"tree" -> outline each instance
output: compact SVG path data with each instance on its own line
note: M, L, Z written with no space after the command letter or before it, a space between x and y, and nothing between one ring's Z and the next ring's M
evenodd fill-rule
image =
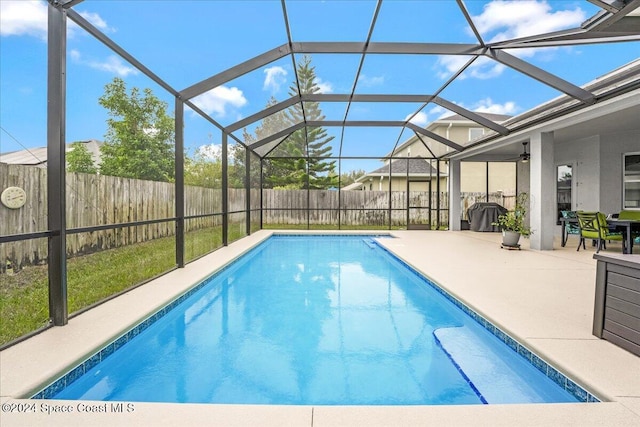
M95 174L97 173L97 168L94 163L92 155L83 143L79 141L71 143L71 150L66 154L67 164L67 171L72 172Z
M221 160L219 153L207 153L202 146L198 149L193 156L185 156L184 175L184 181L185 185L189 185L210 188L221 188L222 167Z
M337 186L337 176L335 172L335 161L328 161L321 157L327 157L331 154L332 148L329 144L334 137L328 136L326 130L321 127L299 129L284 139L273 151L263 165L264 175L264 187L269 188L286 188L299 189L303 188L324 189ZM325 119L317 102L305 102L304 107L299 103L286 110L282 110L264 118L255 131L255 138L246 132L244 137L247 144L260 140L304 121L305 116L308 121L320 121ZM320 92L315 73L315 67L311 66L311 60L310 56L304 56L297 66L301 94L311 94ZM298 86L294 83L290 86L289 94L295 97L298 93ZM267 104L267 108L277 104L277 100L272 97Z
M263 171L265 179L263 184L265 188L285 187L292 188L302 188L305 176L294 178L295 171L301 169L296 167L296 162L288 158L275 158L284 155L290 155L291 150L286 149L287 142L286 141L272 151L275 153L266 160L263 164ZM284 109L264 118L255 130L255 136L245 129L243 131L243 138L246 145L250 145L257 141L261 140L285 129L291 125L286 115ZM254 161L251 165L251 184L254 188L258 186L257 180L260 178L260 165L258 161ZM265 108L272 107L279 102L272 96L267 103ZM236 158L236 163L244 165L244 158ZM302 157L303 152L298 149L297 154ZM302 172L306 168L302 166Z
M361 170L355 170L347 172L343 172L340 176L340 184L343 188L344 187L353 183L360 177L365 175L366 173L365 171L360 169Z
M100 105L107 109L110 117L107 121L108 126L105 143L101 147L101 160L100 173L108 175L159 181L172 181L174 177L174 167L175 163L173 143L174 137L174 120L167 113L167 104L159 99L147 88L142 91L134 87L128 95L125 83L120 77L105 86L105 92L99 99Z
M329 136L323 127L308 127L300 131L295 132L286 139L284 148L290 151L293 156L308 154L308 182L303 182L302 188L319 189L325 189L337 186L337 181L335 173L335 161L328 161L321 157L327 157L331 154L332 148L329 144L335 137ZM306 121L321 121L325 119L318 102L304 102L304 109L300 103L296 104L284 113L290 126L302 122L306 117ZM299 87L301 94L314 94L320 92L314 68L311 64L311 57L305 55L297 65L297 71ZM296 161L293 177L298 178L303 163ZM292 84L289 91L290 97L298 94L298 85Z

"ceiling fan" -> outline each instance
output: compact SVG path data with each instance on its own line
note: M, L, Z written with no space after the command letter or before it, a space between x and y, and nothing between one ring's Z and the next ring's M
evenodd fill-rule
M521 153L518 157L507 159L509 161L520 161L524 163L528 162L530 158L530 153L527 152L527 149L528 141L524 141L526 142L522 142L523 148L523 153Z

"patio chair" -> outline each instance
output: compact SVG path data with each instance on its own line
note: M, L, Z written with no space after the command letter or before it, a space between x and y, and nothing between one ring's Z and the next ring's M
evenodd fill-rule
M597 242L596 249L596 253L598 253L600 249L606 249L606 241L620 241L624 243L624 239L621 233L611 232L608 228L605 215L600 212L585 212L579 211L577 213L580 230L580 238L577 250L578 252L581 246L586 250L585 239L591 239Z
M575 223L566 222L565 225L565 229L567 234L579 235L580 233L580 227ZM570 219L577 218L577 215L575 211L563 210L562 209L561 214L563 218Z

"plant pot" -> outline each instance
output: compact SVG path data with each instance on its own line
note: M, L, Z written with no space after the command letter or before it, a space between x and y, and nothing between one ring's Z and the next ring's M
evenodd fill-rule
M511 231L503 230L502 232L503 240L502 242L504 246L509 246L513 247L517 246L520 238L520 233Z

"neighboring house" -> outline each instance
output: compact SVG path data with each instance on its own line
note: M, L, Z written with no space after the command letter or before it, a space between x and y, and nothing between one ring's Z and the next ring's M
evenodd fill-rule
M451 150L450 148L423 135L419 137L414 135L391 152L383 156L388 158L393 157L405 158L393 160L391 166L391 191L405 191L407 187L407 178L411 182L410 191L429 191L429 182L437 177L434 161L427 160L435 155L440 156ZM488 129L458 114L436 120L428 125L425 129L458 144L465 145L474 140L483 136ZM387 159L382 167L368 173L357 179L355 183L343 188L345 190L385 191L389 189L388 179L389 175L389 160ZM468 192L482 191L476 189L474 184L487 168L485 163L465 165L466 171L462 172L468 175L469 179L463 181L469 182L469 188L461 191ZM484 113L477 114L498 124L508 120L511 116L498 114ZM448 174L446 162L441 162L440 179L440 191L446 191ZM503 182L496 185L507 192L511 185L515 192L515 167L513 176L507 176ZM431 191L436 191L435 182L431 182ZM409 162L409 170L407 175L407 158L412 158ZM502 169L499 176L503 176L504 171ZM486 180L482 179L482 188Z
M38 148L33 148L0 154L0 163L20 165L41 167L39 168L45 168L47 163L47 147L36 147ZM77 141L83 143L92 156L95 165L100 166L100 147L103 142L91 139L93 140ZM72 143L66 143L66 152L69 152L72 148Z
M469 142L481 137L489 130L481 125L462 116L455 114L431 122L425 129L429 131L445 138L460 145L466 146ZM448 147L425 136L421 135L419 137L414 135L395 149L392 153L388 153L385 157L389 157L393 154L394 157L414 157L418 156L426 158L434 157L433 154L439 157L453 150ZM498 114L486 113L475 113L485 118L499 124L511 118L511 116ZM430 148L428 150L425 144Z
M407 177L409 180L409 191L435 191L435 180L438 176L437 171L428 160L421 157L416 157L409 159L396 159L390 162L386 161L384 166L372 171L357 179L356 183L352 184L353 188L344 187L343 190L352 189L358 189L368 191L389 191L389 176L391 180L391 191L407 191ZM446 173L441 170L440 177L440 183L442 191L446 191ZM360 188L355 188L355 184L359 184ZM429 189L432 184L433 188Z

